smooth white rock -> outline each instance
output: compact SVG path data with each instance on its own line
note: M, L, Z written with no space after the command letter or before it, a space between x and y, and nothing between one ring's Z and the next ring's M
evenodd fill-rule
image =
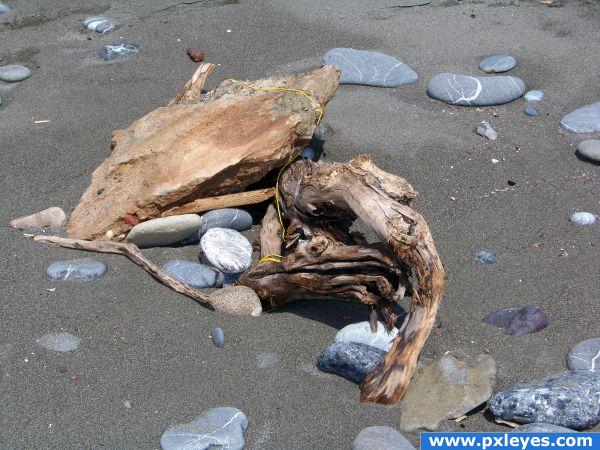
M386 329L385 326L382 322L378 322L377 330L374 334L371 330L369 321L365 321L348 325L338 331L335 337L335 342L352 342L365 344L387 351L391 348L393 339L398 335L398 328L393 328L389 333Z
M154 219L140 223L134 226L129 233L126 240L141 247L149 247L164 246L174 244L194 233L198 231L201 223L201 217L195 214L186 214L184 215L172 216Z

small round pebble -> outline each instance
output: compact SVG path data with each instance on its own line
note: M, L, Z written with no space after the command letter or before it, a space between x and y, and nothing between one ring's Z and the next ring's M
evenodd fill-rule
M577 149L577 153L584 158L588 160L593 162L600 163L600 139L588 139L580 142Z
M27 67L20 65L12 64L8 64L10 65L0 66L0 80L7 82L16 82L24 80L30 77L32 73Z
M258 354L256 360L256 366L261 369L265 369L273 367L281 362L281 358L278 354L271 352L263 352Z
M575 345L568 354L567 361L567 365L570 370L582 370L596 372L600 373L600 338L593 338L581 342Z
M67 261L57 261L51 264L46 270L46 275L56 281L76 281L76 282L103 277L107 273L108 267L104 262L86 258L82 259Z
M527 92L524 96L525 101L528 102L537 102L543 100L544 96L543 92L539 90L532 90Z
M539 117L540 115L540 113L536 108L530 107L526 108L525 107L524 113L529 116L534 117Z
M480 62L479 67L482 70L487 73L499 73L506 72L512 69L516 66L517 62L515 58L511 56L503 55L493 55L486 58Z
M577 225L590 225L596 223L596 216L589 212L575 212L570 215L570 221Z
M302 149L300 156L304 159L309 159L315 161L316 161L315 156L316 158L315 150L310 147L306 147Z
M489 250L482 250L473 254L474 259L484 264L495 264L497 261L496 255L491 251Z
M223 348L224 346L224 334L223 330L219 327L216 327L212 329L211 334L212 340L214 345L219 348Z
M1 14L5 13L10 12L10 8L7 6L1 3L0 4L0 14Z
M37 345L48 350L58 352L69 352L77 349L80 343L80 339L70 333L60 332L51 332L36 340Z
M115 23L109 19L103 16L96 16L88 18L84 22L84 27L90 30L95 31L99 33L105 33L111 31L115 28Z

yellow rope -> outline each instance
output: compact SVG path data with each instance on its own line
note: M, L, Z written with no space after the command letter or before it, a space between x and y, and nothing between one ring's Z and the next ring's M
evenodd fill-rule
M274 91L285 91L294 92L301 95L307 99L314 107L319 109L319 114L316 123L319 124L323 115L323 108L316 99L303 90L295 88L275 87L263 87L255 86L249 83L232 78L229 78L228 80L256 91L263 91L267 92ZM284 241L286 230L283 221L279 196L279 181L283 172L296 158L299 155L297 154L291 156L290 160L284 165L277 176L275 188L275 198L278 217L282 232L282 238ZM259 260L259 264L265 262L273 262L278 263L282 261L283 256L278 254L269 254Z

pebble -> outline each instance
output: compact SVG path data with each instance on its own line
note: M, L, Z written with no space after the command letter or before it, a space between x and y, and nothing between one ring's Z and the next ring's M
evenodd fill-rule
M102 60L107 61L117 59L125 58L133 54L140 52L141 48L136 44L126 43L127 44L111 45L105 45L100 55Z
M226 286L211 293L209 299L212 305L219 311L235 315L244 316L252 316L256 317L261 315L262 311L262 305L259 297L252 289L246 286Z
M115 23L111 20L105 17L101 16L91 17L86 19L83 24L85 28L100 33L106 33L115 29Z
M476 132L480 135L488 138L489 140L494 141L497 139L497 133L493 128L490 123L486 121L482 121L481 123L482 125L477 128Z
M68 352L76 350L80 343L80 339L72 334L63 332L53 332L47 334L36 340L37 345L47 350L58 352Z
M154 219L139 223L132 228L126 238L126 241L133 243L141 247L153 247L170 245L178 242L192 234L197 232L202 222L200 216L193 214L180 215Z
M506 329L505 334L517 336L534 333L547 327L549 322L547 314L542 310L533 306L525 306L523 307L503 309L490 314L483 319L484 322Z
M576 212L571 214L569 220L573 223L577 225L590 225L596 223L596 216L591 213L587 212Z
M217 407L204 412L201 416L189 423L176 425L165 431L161 437L160 443L162 450L204 450L215 449L242 450L245 445L245 435L248 425L248 419L241 410L229 407Z
M201 51L197 49L193 48L188 48L186 52L192 61L196 62L200 62L204 60L204 53Z
M219 287L223 285L224 279L223 274L215 271L205 265L193 262L182 260L170 260L162 267L165 271L178 280L194 288L204 288Z
M271 352L264 352L257 355L256 362L256 366L261 369L271 368L275 366L281 362L281 358L278 354Z
M496 255L492 251L488 250L481 250L473 254L473 258L481 263L486 264L495 264L497 261Z
M348 325L339 330L335 337L335 342L352 342L366 344L378 348L387 352L391 348L393 339L398 335L398 329L394 327L389 333L386 329L385 326L382 322L378 322L377 331L372 333L369 321L365 321Z
M249 230L252 226L252 218L250 214L244 210L231 208L225 208L208 212L201 216L200 227L198 231L198 240L211 228L224 228L239 231Z
M237 231L223 228L211 228L204 234L200 240L200 247L205 258L214 266L219 270L226 273L239 273L244 271L251 265L252 246L248 240Z
M543 100L544 96L543 92L539 90L532 90L527 92L524 96L525 101L528 102L537 102Z
M517 433L577 433L574 430L567 428L551 424L543 423L532 423L528 424L522 425L511 431Z
M1 3L0 4L0 14L1 14L5 13L10 12L10 8L7 6Z
M392 427L384 426L371 426L361 430L354 440L352 446L351 450L416 450L414 446L399 432Z
M493 55L486 58L479 63L479 68L486 73L499 73L506 72L512 70L516 66L517 62L515 58L511 56L503 55Z
M496 361L489 355L481 354L474 359L463 353L443 355L438 361L428 364L420 364L413 379L410 384L401 404L402 413L400 420L400 428L407 431L422 430L436 430L442 421L459 417L488 400L493 393L496 376Z
M564 116L561 122L561 126L567 130L579 134L583 134L596 133L600 132L600 102L599 102L578 109Z
M16 82L24 80L30 77L32 73L27 67L20 65L12 64L0 66L0 80L7 82Z
M370 51L358 50L350 48L333 48L324 55L324 60L325 64L332 65L342 71L339 81L340 84L354 84L383 87L396 87L418 81L418 75L414 70L404 63L397 59L382 53Z
M26 228L41 228L48 227L56 229L63 228L67 222L67 217L64 211L58 207L51 207L31 215L12 220L9 225L15 228L21 229Z
M567 357L567 365L570 370L580 370L600 373L600 338L592 338L578 343L572 348Z
M584 158L593 162L600 163L600 139L590 139L582 141L578 144L577 153Z
M224 334L223 330L219 327L214 327L211 332L211 337L214 345L219 348L223 348L224 346Z
M525 91L525 83L517 77L507 76L476 77L450 73L442 73L433 77L429 83L427 91L430 96L434 98L451 104L469 106L478 106L497 105L507 103L521 97Z
M306 147L304 148L303 148L300 154L300 156L304 159L308 159L316 162L319 159L316 156L315 150L310 147Z
M89 259L88 257L83 259L79 259L67 261L57 261L51 264L46 270L46 275L56 281L73 281L78 282L102 277L106 274L108 267L105 262Z
M535 108L531 107L528 107L524 109L524 113L529 116L534 117L538 117L540 116L540 112Z
M386 352L373 346L359 343L345 342L335 342L324 350L318 358L316 366L321 371L338 375L356 383L361 383L364 378L378 363L385 356Z
M540 380L520 383L511 388L495 394L488 402L488 407L494 415L503 419L523 423L539 422L561 426L576 430L586 429L600 423L600 374L587 371L571 371L552 374Z

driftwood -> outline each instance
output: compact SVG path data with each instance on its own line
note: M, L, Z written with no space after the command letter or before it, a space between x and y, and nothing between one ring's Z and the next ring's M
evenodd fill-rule
M408 206L416 194L410 184L403 179L380 170L364 155L346 164L333 163L317 165L307 160L296 161L282 174L279 184L281 215L286 228L282 239L278 212L271 206L263 219L261 234L261 256L277 254L283 258L271 258L252 267L242 275L238 283L254 288L263 303L263 309L268 311L295 300L308 298L319 299L339 298L366 304L378 309L389 328L396 322L396 303L408 291L412 297L411 307L388 354L361 384L361 400L390 404L398 401L403 395L415 369L419 354L431 330L444 289L445 275L428 227L422 216ZM348 232L354 218L359 218L373 229L381 242L369 244L361 234ZM376 326L377 314L371 314L372 327Z
M269 199L274 196L274 188L265 188L251 191L199 199L184 205L170 209L161 214L162 217L185 214L204 212L217 209L242 206L260 203Z
M120 236L130 230L133 216L140 222L160 216L164 212L200 199L241 192L285 164L309 142L323 108L334 95L338 85L339 70L327 65L309 73L251 82L255 89L226 79L216 90L203 94L202 88L214 65L202 64L191 79L166 107L161 107L134 122L128 129L114 132L112 138L113 153L92 173L92 181L73 212L67 227L69 237L83 239L105 239ZM311 97L294 92L284 89L299 89Z

